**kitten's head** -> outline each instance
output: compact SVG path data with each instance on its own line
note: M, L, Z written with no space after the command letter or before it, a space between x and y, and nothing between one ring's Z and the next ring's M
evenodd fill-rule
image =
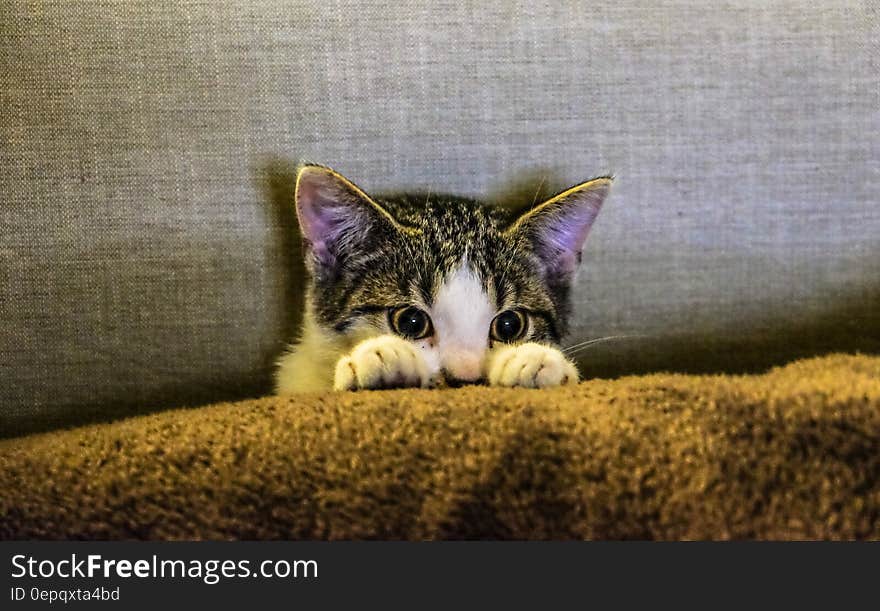
M407 338L422 350L429 367L444 374L450 383L476 381L484 376L487 351L502 344L530 341L557 344L566 331L570 312L570 285L587 234L610 188L612 178L602 177L574 186L514 218L501 209L463 198L437 195L372 198L336 172L320 166L306 165L297 173L296 208L304 241L310 281L310 313L325 332L348 338L353 342L375 335L394 333Z

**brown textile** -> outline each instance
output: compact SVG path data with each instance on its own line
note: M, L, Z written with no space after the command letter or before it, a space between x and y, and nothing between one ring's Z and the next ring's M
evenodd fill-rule
M274 539L546 539L880 538L880 357L837 355L797 362L760 376L704 376L658 375L589 381L573 388L538 391L476 387L435 391L415 390L272 397L176 411L0 442L0 538Z

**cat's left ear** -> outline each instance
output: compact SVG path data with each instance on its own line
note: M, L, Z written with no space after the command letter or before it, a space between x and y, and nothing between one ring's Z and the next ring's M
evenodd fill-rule
M517 219L507 231L511 234L518 234L530 241L534 250L542 260L548 273L552 275L567 275L572 273L580 261L582 249L587 236L610 190L613 178L609 176L596 178L573 187L553 197L530 210Z
M316 165L304 165L299 169L295 190L295 205L301 231L307 246L307 263L316 265L321 269L332 269L366 252L371 252L390 235L398 231L406 231L387 211L346 178L329 168Z

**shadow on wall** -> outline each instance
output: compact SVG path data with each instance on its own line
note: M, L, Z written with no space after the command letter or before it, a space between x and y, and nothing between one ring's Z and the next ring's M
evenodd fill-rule
M110 398L83 405L67 406L62 410L36 410L8 415L0 409L0 438L10 437L99 422L107 422L173 408L192 407L220 401L231 401L265 395L272 393L275 362L285 347L298 334L303 304L303 267L301 243L293 201L294 197L296 163L282 158L266 158L252 168L252 179L258 194L253 205L262 207L267 228L266 257L273 272L274 284L262 298L269 300L264 311L269 312L263 334L258 340L258 361L241 362L241 367L234 370L224 369L167 384L146 384L135 393L118 393Z
M733 374L757 373L795 360L837 352L880 354L880 287L873 287L852 295L837 297L820 312L807 316L794 314L789 318L780 317L737 335L695 331L685 334L659 336L622 342L601 344L581 355L577 362L586 377L610 378L658 372L702 374L728 373Z
M304 283L305 271L303 259L302 244L294 203L297 163L289 159L278 157L268 158L255 169L255 181L262 193L271 230L268 249L271 255L279 258L281 262L273 266L279 271L280 294L273 296L281 313L278 341L275 346L264 355L262 370L264 377L263 384L266 393L270 392L275 362L286 344L296 338L300 330L304 300Z
M540 167L518 173L515 178L504 182L497 188L492 190L486 197L486 201L508 209L513 214L519 214L536 205L575 185L566 183L559 173L552 169L544 167ZM591 178L585 176L585 180Z

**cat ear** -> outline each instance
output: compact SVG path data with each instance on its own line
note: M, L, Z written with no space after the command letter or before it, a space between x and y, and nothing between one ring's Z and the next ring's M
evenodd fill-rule
M305 165L300 168L297 177L295 192L296 210L301 231L311 255L317 264L324 267L333 267L358 252L369 248L369 242L397 229L398 225L391 215L355 185L333 170L318 165Z
M544 263L547 271L553 275L564 275L572 273L580 260L582 248L591 227L610 189L613 177L600 177L575 186L555 196L535 207L518 218L507 231L512 234L518 233L530 241L535 251Z

